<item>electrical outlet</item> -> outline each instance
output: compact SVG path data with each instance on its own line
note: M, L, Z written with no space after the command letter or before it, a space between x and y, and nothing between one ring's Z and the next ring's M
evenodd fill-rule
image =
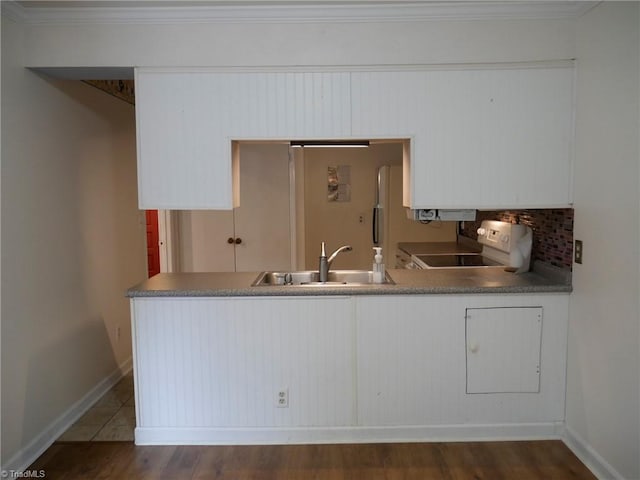
M575 240L574 253L574 259L575 263L580 264L584 263L583 262L583 242L580 240Z
M116 326L115 333L116 342L119 342L121 338L121 328L118 324L118 326Z
M279 408L288 408L289 404L289 393L287 388L286 388L279 390L277 393L277 401L276 406Z

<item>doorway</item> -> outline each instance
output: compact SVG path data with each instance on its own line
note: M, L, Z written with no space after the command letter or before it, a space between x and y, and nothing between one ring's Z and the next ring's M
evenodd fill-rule
M178 242L176 265L172 271L187 272L247 272L267 270L290 270L295 268L295 191L292 162L288 143L243 142L239 144L240 166L240 205L230 211L199 210L171 211L174 218L173 243Z
M149 278L161 272L160 263L160 244L159 235L158 214L158 210L145 210L146 223L147 261L148 276Z

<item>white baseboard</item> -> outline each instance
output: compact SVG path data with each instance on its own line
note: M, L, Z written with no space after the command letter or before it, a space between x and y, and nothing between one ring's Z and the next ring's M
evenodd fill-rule
M562 440L567 446L589 469L598 479L605 480L622 480L624 477L599 454L579 435L569 427L567 425Z
M20 450L0 468L3 471L23 472L41 455L74 423L96 402L124 376L132 370L132 358L129 358L95 386L84 396L51 423L27 445Z
M227 445L284 444L353 443L371 443L430 442L525 440L560 439L565 424L558 423L474 425L401 426L379 427L353 427L247 428L163 428L138 427L135 431L135 444L140 445Z

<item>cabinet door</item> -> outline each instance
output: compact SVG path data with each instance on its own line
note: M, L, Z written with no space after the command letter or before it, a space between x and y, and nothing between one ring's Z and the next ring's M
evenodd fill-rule
M410 160L404 165L409 178L406 204L414 208L538 208L569 205L571 201L572 146L573 124L573 67L506 68L380 72L361 72L352 74L353 130L354 136L386 136L411 138Z
M358 424L363 426L382 425L425 425L449 422L456 417L457 401L464 384L464 347L460 341L464 333L461 320L462 313L456 314L454 298L409 296L362 297L357 297L357 372Z
M240 206L234 210L234 220L235 238L242 242L235 246L236 272L251 272L267 270L291 270L290 184L288 146L281 144L240 144Z
M355 424L355 370L353 350L355 332L351 301L347 298L268 298L244 297L240 298L162 298L133 300L133 316L137 419L138 427L203 427L342 426ZM288 408L278 408L279 391L288 392Z
M409 296L356 297L358 424L363 426L386 425L433 425L558 422L564 420L564 405L568 311L568 295L437 295ZM541 331L538 316L544 308L545 328ZM472 390L499 392L479 395L468 394ZM465 327L465 312L472 318ZM475 354L468 350L468 346L476 350Z
M228 243L229 238L234 239L234 211L189 210L177 212L178 243L179 259L178 266L180 272L235 272L235 243Z
M231 144L234 139L338 138L349 136L351 129L349 72L216 73L204 70L191 71L179 70L138 69L136 73L136 102L138 153L139 203L140 209L230 209L234 207Z
M442 206L486 208L509 207L537 208L567 205L571 203L573 68L530 68L521 69L468 70L445 72L429 72L428 101L423 107L430 112L420 139L416 141L411 167L412 200L415 206L424 207L439 202Z
M231 85L228 77L194 73L136 70L136 108L137 124L139 205L141 209L157 208L162 209L231 209L233 205L231 144L226 134L226 118L233 104L229 94Z
M532 307L528 308L470 308L466 310L467 372L467 393L534 393L540 390L540 375L542 312L542 307Z

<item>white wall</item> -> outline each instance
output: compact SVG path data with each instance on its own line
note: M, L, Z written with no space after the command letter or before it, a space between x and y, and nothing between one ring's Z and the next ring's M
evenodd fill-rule
M189 23L180 25L162 24L90 24L34 25L28 27L27 65L41 67L169 66L344 65L526 61L574 58L574 22L569 19L556 20L458 21L388 22L271 24L259 23Z
M21 28L2 17L2 418L2 465L10 462L77 401L131 357L131 346L128 302L124 295L125 289L146 276L145 227L139 224L137 205L134 111L132 107L84 84L67 81L51 81L22 68ZM121 340L115 341L116 325L121 327Z
M571 335L567 416L569 428L616 470L629 478L639 478L638 339L638 244L638 3L604 3L580 19L456 22L325 23L296 25L238 24L138 25L134 24L27 26L25 65L45 67L205 65L210 66L259 65L336 65L518 61L578 58L579 70L575 201L576 207L575 237L585 242L585 264L574 268L574 293L571 298ZM79 368L87 354L64 346L74 337L97 355L96 345L107 345L107 334L92 294L82 292L84 270L93 262L77 260L84 243L86 214L77 208L91 192L80 192L79 165L87 130L106 131L108 122L81 105L80 95L89 105L104 102L84 88L51 84L25 71L6 72L7 65L16 67L21 58L7 55L6 45L17 43L13 27L8 33L3 21L3 185L3 283L3 301L2 357L13 362L3 361L3 459L30 439L45 423L109 369L91 366L90 373ZM43 365L57 372L75 372L77 377L59 379L68 387L51 396ZM37 361L61 350L54 362ZM121 358L107 352L113 367ZM39 303L24 302L37 294ZM614 239L605 236L605 232L616 232Z
M573 291L570 307L570 332L567 403L567 423L569 432L622 476L629 479L640 479L639 323L639 216L639 92L640 20L638 2L604 2L579 20L577 26L577 57L578 61L575 190L575 223L574 238L584 240L584 263L573 268ZM614 474L610 469L604 476L610 477Z

